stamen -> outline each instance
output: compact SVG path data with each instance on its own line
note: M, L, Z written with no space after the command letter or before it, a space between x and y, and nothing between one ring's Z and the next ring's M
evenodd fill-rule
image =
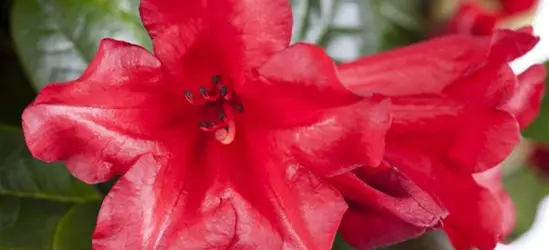
M212 84L215 86L220 82L221 78L219 75L214 75L212 78Z
M227 95L228 91L226 86L224 85L220 85L219 89L220 91L220 96L225 97Z
M241 113L244 111L244 108L242 104L237 104L235 107L236 110Z
M218 117L221 121L225 121L226 119L226 118L225 114L221 111L219 111L218 116Z
M202 96L203 97L205 98L209 95L207 89L203 86L201 86L199 90L199 91Z
M227 145L231 143L234 140L235 136L235 125L233 121L231 121L228 125L227 127L215 131L215 136L217 140L223 144Z

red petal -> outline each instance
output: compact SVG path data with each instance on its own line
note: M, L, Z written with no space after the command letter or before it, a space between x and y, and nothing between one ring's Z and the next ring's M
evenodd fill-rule
M321 177L338 175L351 170L361 165L376 166L380 164L383 157L385 145L385 136L390 124L389 108L390 104L386 98L374 97L352 105L326 110L320 119L311 125L295 128L282 129L271 131L272 140L280 147L284 147L283 151L288 151L297 161L312 170L316 175Z
M63 160L74 175L83 180L91 183L105 181L117 173L124 173L128 167L140 155L146 152L155 152L160 149L156 139L166 126L174 117L170 94L168 86L162 86L161 66L158 60L143 48L123 42L105 39L101 43L97 54L81 77L73 82L49 85L42 90L34 102L23 113L23 127L28 147L35 157L48 162Z
M424 150L434 152L457 170L467 173L479 172L496 165L506 158L513 149L519 138L519 129L514 118L507 113L493 108L477 107L468 107L458 101L446 99L441 96L420 96L393 98L393 122L388 134L388 139L393 143L397 143Z
M237 137L229 147L218 143L202 144L202 148L191 148L186 152L176 150L171 158L142 157L113 188L103 204L94 236L94 249L254 249L260 248L277 249L330 249L337 227L346 208L345 204L337 192L323 183L302 166L281 157L274 145L266 143L259 134L251 133L249 138L257 142L248 146L242 137ZM199 157L204 149L217 157ZM186 138L192 142L196 139Z
M349 209L344 216L340 228L341 235L351 245L359 249L370 249L397 243L420 235L429 229L438 226L441 220L446 216L446 212L431 197L418 187L395 167L390 166L386 163L376 168L364 167L355 170L354 174L350 173L332 178L330 181L344 196L349 205Z
M540 110L540 106L545 92L545 85L544 83L546 75L546 68L542 65L534 65L523 73L519 75L518 80L519 84L518 89L512 98L505 104L505 109L514 114L522 129L523 128L529 125L537 116Z
M215 74L237 78L241 76L231 75L244 68L260 66L271 54L288 47L291 36L292 20L290 3L286 0L227 0L185 1L163 0L142 0L140 7L141 16L145 26L152 38L155 52L158 57L174 76L187 84L204 84ZM193 75L203 75L193 78L188 78L189 72ZM232 79L237 82L241 79ZM196 72L201 70L206 72Z
M341 79L344 85L354 92L362 94L375 93L391 96L396 96L429 93L440 93L445 87L458 79L470 69L484 62L487 55L490 41L488 37L475 37L463 35L455 35L439 38L413 45L377 54L348 63L339 65Z
M500 0L501 3L505 13L511 15L530 10L535 7L536 3L537 4L538 0Z
M363 95L373 93L394 96L441 93L446 87L476 72L483 72L485 67L490 67L490 72L495 75L500 71L500 67L528 51L536 44L539 39L535 37L527 30L512 31L508 30L501 30L495 32L492 38L486 37L477 37L466 35L455 35L443 37L363 58L353 62L340 65L340 77L344 85L354 92Z
M537 37L532 34L533 30L530 26L527 26L515 31L511 30L498 30L493 33L490 49L490 53L489 57L492 62L498 61L501 62L510 62L515 59L523 55L532 49L539 41L539 37Z
M357 96L342 86L338 78L335 65L330 57L319 47L310 44L298 43L278 53L268 60L259 70L259 80L240 86L235 90L243 100L245 106L252 108L245 111L249 114L275 125L295 126L296 124L307 125L318 118L319 110L352 104L363 99Z
M448 234L457 250L467 250L473 247L477 247L482 250L493 250L497 242L501 238L503 220L500 205L491 192L479 186L470 175L452 171L451 166L446 165L433 154L427 151L420 151L415 148L391 144L387 150L387 159L393 163L412 180L432 196L438 198L443 206L448 210L449 216L443 221L444 229Z
M471 2L473 3L462 3L460 7L457 12L449 23L445 31L450 34L458 33L462 34L481 35L491 35L496 25L499 20L499 15L495 13L491 13L489 9L483 8L482 3Z
M498 166L484 172L476 174L474 176L475 181L480 185L490 191L497 201L499 203L502 214L502 220L503 218L501 233L502 231L502 238L506 237L513 232L516 223L515 208L513 202L511 198L507 193L503 185L503 175L502 168Z

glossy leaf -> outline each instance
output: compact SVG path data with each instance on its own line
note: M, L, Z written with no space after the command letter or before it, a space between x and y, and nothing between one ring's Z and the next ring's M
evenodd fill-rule
M420 40L423 36L424 25L423 14L423 0L292 0L294 15L294 33L293 41L306 41L319 44L327 48L331 56L338 60L346 60L373 53L382 50L393 48Z
M2 214L0 222L0 250L10 250L14 249L21 250L53 250L53 236L59 221L70 207L70 203L64 203L46 200L22 198L11 196L0 196L0 210Z
M530 229L535 219L539 204L549 193L549 180L539 173L534 169L530 167L521 167L512 172L504 176L504 186L514 202L516 211L516 224L514 232L509 237L509 239L513 239L521 235L525 232Z
M33 159L26 147L21 130L14 127L0 126L0 195L6 195L20 197L37 198L58 201L83 202L87 201L100 200L101 196L93 186L86 185L71 176L62 164L49 164Z
M549 77L546 80L546 93L542 103L541 109L539 114L535 121L528 127L524 133L524 136L533 139L547 143L549 143L549 133L547 129L549 128L549 95L547 94L549 91ZM548 70L549 68L549 63L545 65Z
M110 37L124 40L140 44L150 48L150 41L140 22L137 12L138 0L24 0L15 2L12 11L12 32L16 47L25 69L35 88L39 89L51 82L72 80L78 77L96 52L99 42L103 38Z
M76 249L81 250L91 250L91 237L96 223L96 219L100 206L100 202L92 202L94 203L78 204L73 206L64 216L59 222L54 237L53 250L72 250Z
M13 50L12 42L9 36L7 21L2 20L2 16L8 6L9 1L5 1L0 6L0 90L0 122L19 126L21 123L21 114L26 105L30 103L36 94L28 82L24 73L18 61L16 53Z
M452 250L453 248L451 244L445 234L441 231L435 231L433 232L426 233L420 237L416 239L411 240L392 246L381 249L384 250Z

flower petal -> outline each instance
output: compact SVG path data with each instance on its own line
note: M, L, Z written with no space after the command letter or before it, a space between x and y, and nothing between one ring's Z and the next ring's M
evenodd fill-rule
M436 153L441 159L445 159L455 170L467 173L481 172L498 164L510 154L520 137L520 131L513 116L503 111L494 108L478 107L468 107L460 102L432 95L392 98L393 122L388 133L388 144L396 143Z
M387 159L430 195L439 199L441 203L448 211L449 215L443 222L443 226L457 250L466 250L476 247L482 250L492 250L501 238L503 225L503 219L499 203L492 193L478 185L471 175L455 172L435 155L425 151L420 151L413 147L391 144L387 150Z
M285 161L269 146L252 148L243 141L243 137L236 137L230 148L219 143L197 144L207 148L193 148L187 152L176 152L169 158L143 156L121 179L110 192L102 207L93 240L94 250L111 249L254 249L260 248L277 249L330 249L336 231L346 206L337 192L322 182L303 167L294 163ZM198 157L203 149L213 153L217 157ZM260 146L263 141L261 137L253 136ZM242 152L246 152L246 157L242 157ZM192 142L196 139L186 138Z
M514 204L511 198L507 193L503 185L503 174L501 166L498 166L481 173L478 173L473 176L476 182L481 186L489 190L495 198L499 204L501 209L503 222L502 223L502 231L501 229L503 239L512 233L515 227L516 221L516 216Z
M356 61L339 65L340 77L344 85L354 92L362 95L374 93L390 96L399 96L421 94L432 94L441 93L444 89L467 75L477 71L483 67L490 66L494 75L500 71L499 67L525 53L533 47L539 39L535 37L527 30L512 31L508 30L495 31L491 38L487 36L454 35L443 37L363 58ZM490 64L486 64L488 57Z
M306 125L317 119L321 110L355 103L363 99L343 87L338 78L335 65L330 57L326 54L322 48L310 44L298 43L278 53L268 60L259 70L258 81L249 83L241 86L236 90L246 107L252 107L245 111L255 117L260 117L268 123L289 126L293 126L297 124Z
M140 6L141 18L153 41L155 53L172 74L177 77L184 77L186 73L191 72L195 74L207 74L206 78L201 80L209 80L212 74L219 74L226 75L230 72L261 65L270 55L288 46L291 38L292 20L290 3L286 0L217 0L191 1L156 0L142 0ZM201 68L210 69L219 72L192 72ZM205 84L203 83L187 82L187 84Z
M483 6L483 3L473 2L466 2L464 3L460 3L460 6L456 13L452 18L447 25L445 32L449 34L455 34L488 35L492 34L500 17L498 13L494 13Z
M503 9L506 14L511 15L517 14L524 11L527 11L535 7L538 1L539 0L501 0L498 2L501 2Z
M23 128L28 147L35 157L48 162L63 160L76 177L90 183L105 181L114 175L124 173L138 156L146 152L156 152L159 148L157 139L164 126L174 120L172 99L168 86L159 87L163 82L160 62L143 48L123 42L107 39L101 42L97 54L81 77L73 82L52 84L44 88L35 100L23 113Z
M390 103L388 99L377 96L351 105L330 109L323 112L320 119L312 124L295 128L281 129L270 131L271 141L286 151L301 164L307 167L318 176L323 177L338 175L351 170L361 165L378 166L383 158L385 143L385 136L390 124L390 118L389 111Z
M522 129L527 126L537 117L545 91L545 85L544 83L546 75L546 68L542 65L534 65L518 76L518 90L506 104L505 109L514 114Z
M454 35L443 37L377 54L363 58L353 62L339 64L340 77L344 85L354 92L361 94L377 93L389 96L397 96L430 93L439 93L448 85L452 83L473 67L484 61L488 52L490 39L486 37L475 37L463 35Z
M340 228L341 236L351 245L359 249L371 249L397 243L420 235L427 230L438 226L442 219L446 216L446 212L437 202L394 167L386 162L377 168L367 167L361 167L350 173L331 178L330 183L341 192L349 205L349 209L344 216Z

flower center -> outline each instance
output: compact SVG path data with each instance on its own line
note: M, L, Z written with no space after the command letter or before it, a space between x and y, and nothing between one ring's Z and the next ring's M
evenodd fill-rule
M237 99L233 92L223 83L221 78L218 74L212 77L210 89L202 85L199 89L199 93L194 93L190 90L185 90L185 98L191 104L203 107L204 114L198 125L201 130L207 132L214 132L217 140L224 144L229 144L234 140L235 134L235 125L233 111L241 112L245 111L242 105Z

